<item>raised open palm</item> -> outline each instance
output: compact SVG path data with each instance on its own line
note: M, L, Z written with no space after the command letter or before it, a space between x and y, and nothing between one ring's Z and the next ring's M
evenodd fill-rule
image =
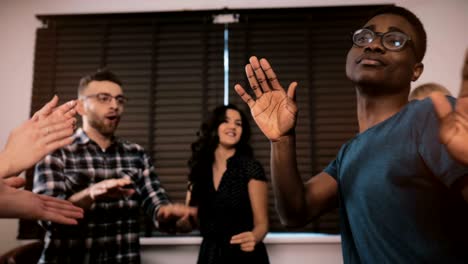
M246 65L245 70L251 87L255 95L255 99L250 96L241 85L236 83L235 90L248 105L250 107L253 118L261 130L269 140L274 141L291 132L295 127L297 116L297 107L295 101L295 91L297 86L297 82L292 82L286 92L279 82L272 68L266 59L259 60L254 56L249 59L250 64Z
M83 218L83 210L69 202L64 200L49 196L36 194L29 191L17 189L6 185L0 180L0 218L10 218L33 219L51 221L62 224L78 224L77 219Z
M456 103L454 111L445 97L441 94L434 93L431 97L436 111L440 121L440 130L439 134L442 142L447 148L452 157L463 163L468 165L468 50L467 50L464 63L462 85Z
M76 108L76 101L71 101L57 107L59 99L56 95L52 100L47 103L44 107L34 114L32 118L13 130L10 134L3 151L8 170L0 175L2 177L6 176L17 175L22 171L32 166L49 153L73 142L72 136L74 131Z
M130 178L126 177L125 178L113 179L109 179L101 181L91 186L89 190L90 195L93 200L104 199L119 199L123 197L128 197L132 195L136 191L133 188L129 189L123 188L126 186L131 186L132 182Z

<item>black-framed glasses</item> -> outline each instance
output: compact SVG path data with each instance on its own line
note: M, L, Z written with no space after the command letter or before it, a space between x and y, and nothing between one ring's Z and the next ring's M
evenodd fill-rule
M112 98L113 100L114 98L119 105L124 105L128 102L128 98L122 95L112 96L111 94L105 93L96 93L98 94L93 94L85 96L83 96L81 97L85 99L90 98L96 98L98 102L105 104L108 104L112 102Z
M359 29L354 32L352 36L352 40L355 45L359 47L364 47L368 45L374 41L378 37L380 37L381 43L384 48L391 51L398 51L404 48L405 46L411 39L409 36L402 32L398 31L390 31L382 33L375 32L369 29L363 28L364 29Z

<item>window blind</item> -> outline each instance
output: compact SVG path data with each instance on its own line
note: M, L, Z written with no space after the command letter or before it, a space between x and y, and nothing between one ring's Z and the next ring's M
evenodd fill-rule
M188 172L187 161L190 155L190 145L196 138L196 132L209 111L223 103L223 37L224 25L212 24L212 16L224 12L240 14L240 23L229 24L230 80L229 98L231 103L238 104L247 114L249 110L232 88L236 82L248 87L244 67L251 55L268 58L285 89L293 81L298 81L297 100L299 111L297 130L297 152L299 169L304 181L318 173L334 158L342 144L357 132L354 89L346 79L344 70L346 54L351 45L349 32L361 25L365 16L380 6L349 6L316 8L219 10L186 12L38 16L44 26L37 29L35 50L31 113L36 111L56 93L62 102L76 98L79 78L102 67L106 67L122 77L124 93L130 98L120 125L117 131L117 135L142 145L152 158L161 181L173 201L184 202ZM298 229L286 229L280 224L274 205L274 201L270 186L269 209L271 231L310 231L328 233L339 233L338 215L336 210L321 217L304 228ZM252 143L256 157L262 163L270 179L269 161L270 149L269 143L251 119ZM33 238L41 236L42 231L33 221L20 221L19 238ZM148 221L143 221L141 233L145 236L158 234ZM27 175L27 188L31 189L32 174L30 170Z

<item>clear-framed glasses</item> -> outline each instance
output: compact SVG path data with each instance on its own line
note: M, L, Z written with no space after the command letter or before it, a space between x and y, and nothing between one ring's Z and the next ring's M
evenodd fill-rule
M115 99L118 104L123 106L124 104L128 102L128 98L122 95L112 96L111 94L105 93L96 93L98 94L94 94L83 96L82 97L83 99L92 98L96 98L98 102L105 104L108 104L112 102L112 99Z
M356 30L353 34L352 39L354 44L359 47L364 47L368 45L374 41L378 37L380 37L381 43L384 48L391 51L398 51L404 48L405 46L411 39L409 36L402 32L398 31L390 31L382 33L375 32L369 29L364 28Z

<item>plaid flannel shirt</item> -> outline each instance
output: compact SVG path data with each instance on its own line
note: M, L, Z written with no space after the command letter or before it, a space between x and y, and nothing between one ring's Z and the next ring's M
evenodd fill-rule
M41 162L36 165L34 177L34 192L65 199L97 182L107 179L130 177L136 193L130 197L116 200L100 201L95 202L90 209L86 211L84 219L76 226L67 226L45 222L41 223L46 228L45 247L39 263L140 263L139 226L140 206L152 218L156 226L155 214L161 205L169 203L168 197L161 186L150 159L141 146L115 138L111 146L103 150L85 134L82 129L78 129L73 143L47 156Z

